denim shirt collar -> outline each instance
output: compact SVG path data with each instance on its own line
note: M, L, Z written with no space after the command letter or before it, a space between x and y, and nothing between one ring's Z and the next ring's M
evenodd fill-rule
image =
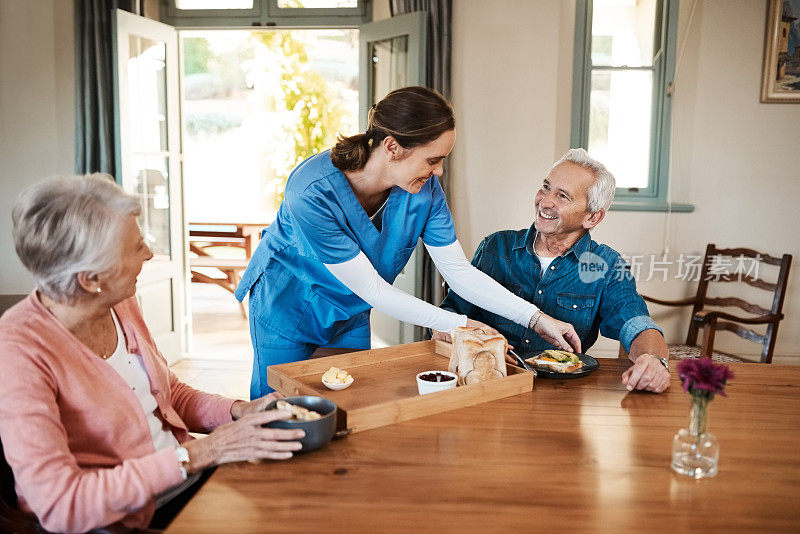
M537 232L534 222L523 235L517 237L513 245L514 251L523 248L531 255L535 256L533 245ZM590 232L588 231L563 255L574 254L577 260L585 252L589 250L591 242Z

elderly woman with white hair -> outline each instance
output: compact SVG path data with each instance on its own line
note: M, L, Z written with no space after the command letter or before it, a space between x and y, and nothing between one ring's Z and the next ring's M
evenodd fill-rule
M145 324L135 298L136 280L144 262L153 257L137 225L140 203L103 175L51 178L30 186L20 195L13 210L14 240L19 258L36 279L36 290L0 317L0 437L15 478L20 510L34 513L47 531L79 532L117 523L129 528L162 527L199 486L205 469L223 463L253 459L287 459L300 448L301 430L264 429L263 424L292 415L285 411L263 411L277 393L248 402L200 392L179 381L167 366ZM188 432L211 432L196 440Z

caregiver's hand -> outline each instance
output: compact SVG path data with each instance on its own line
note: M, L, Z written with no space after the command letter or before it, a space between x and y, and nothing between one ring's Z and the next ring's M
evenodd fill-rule
M276 420L291 418L291 413L286 410L270 410L244 414L240 419L219 427L206 437L188 442L183 445L189 453L190 462L187 468L187 474L191 474L212 466L233 462L256 459L264 459L281 460L291 458L294 452L301 448L300 442L294 440L304 437L305 432L301 430L263 428L263 425Z
M571 324L558 320L543 313L542 312L534 326L534 331L547 342L563 350L577 353L581 353L581 342L574 328Z

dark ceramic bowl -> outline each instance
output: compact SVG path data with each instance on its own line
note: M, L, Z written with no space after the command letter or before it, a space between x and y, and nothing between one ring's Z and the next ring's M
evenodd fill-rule
M300 452L307 452L319 449L331 441L335 433L337 407L335 403L322 397L312 396L296 396L279 399L320 413L322 418L310 421L290 420L279 420L268 423L265 427L288 429L301 429L305 431L305 437L299 440L302 445ZM269 404L266 409L270 410L276 408L277 400Z

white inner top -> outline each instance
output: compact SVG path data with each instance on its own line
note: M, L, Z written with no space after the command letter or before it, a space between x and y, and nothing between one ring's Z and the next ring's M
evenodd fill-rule
M543 277L547 269L555 258L556 257L544 257L537 254L538 255L536 255L540 262L541 266L541 273Z
M135 353L128 353L124 341L124 336L119 322L113 310L111 312L117 334L117 344L114 352L106 361L133 390L143 409L153 443L156 451L178 447L179 443L171 431L165 430L162 421L156 416L157 402L150 390L150 381L140 355Z
M382 216L385 211L388 201L388 196L387 198L374 214L370 218L374 225L378 230L379 232L382 231Z

